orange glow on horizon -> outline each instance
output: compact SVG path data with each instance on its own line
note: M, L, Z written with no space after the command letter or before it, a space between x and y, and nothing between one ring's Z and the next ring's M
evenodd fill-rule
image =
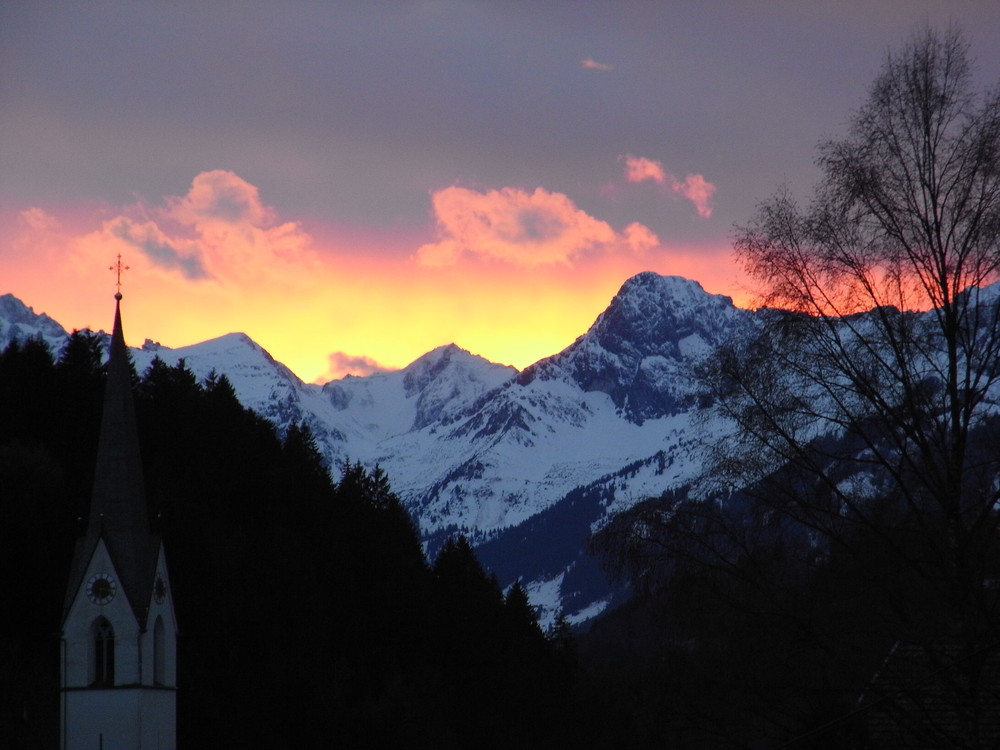
M282 220L260 202L256 188L228 171L199 174L187 196L167 199L162 207L51 213L41 209L23 209L0 228L0 293L9 292L68 328L110 329L115 278L109 268L119 252L130 269L123 277L125 332L129 345L140 346L146 337L174 349L237 331L244 332L306 382L324 382L351 372L400 368L437 346L453 343L490 360L521 369L568 346L590 326L628 277L645 270L697 279L708 292L730 294L739 305L747 300L728 246L637 249L627 232L614 232L615 244L604 249L567 250L565 261L529 264L465 252L460 245L468 237L450 237L459 249L446 264L423 264L418 250L428 242L427 231L406 234L322 227L319 240L307 232L308 226ZM546 252L557 253L561 235L554 235ZM574 206L557 204L552 211L576 211Z
M330 371L331 352L369 357L387 370L402 367L436 346L454 343L489 360L522 368L569 345L590 326L628 277L647 269L691 278L699 259L686 255L653 265L636 259L610 258L573 269L525 269L472 262L443 269L428 269L411 260L360 260L331 262L322 276L304 279L302 289L286 292L263 285L234 289L212 282L171 284L135 254L123 256L132 269L123 278L125 330L129 345L139 346L146 337L174 349L236 331L245 332L306 382L324 382L347 373ZM110 329L114 280L104 264L88 272L4 273L6 279L17 278L10 290L38 312L45 312L68 328ZM700 279L708 292L733 294L724 274Z

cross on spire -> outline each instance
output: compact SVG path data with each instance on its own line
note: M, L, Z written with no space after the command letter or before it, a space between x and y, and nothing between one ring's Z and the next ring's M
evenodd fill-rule
M117 256L117 260L115 264L109 267L109 270L116 271L116 291L115 298L119 300L122 298L121 291L121 276L123 271L130 270L130 267L122 264L122 257L120 253Z

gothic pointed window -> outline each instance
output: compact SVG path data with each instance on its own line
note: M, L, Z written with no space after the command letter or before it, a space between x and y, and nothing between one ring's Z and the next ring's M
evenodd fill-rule
M165 638L163 620L161 616L157 616L153 630L153 643L154 659L153 682L157 685L162 685L166 684L165 671Z
M92 628L92 678L91 685L96 686L110 686L114 684L115 640L113 628L106 618L101 617L94 621Z

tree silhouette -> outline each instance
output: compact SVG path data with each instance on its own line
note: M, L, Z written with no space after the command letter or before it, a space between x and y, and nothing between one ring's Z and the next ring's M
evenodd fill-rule
M998 421L992 416L995 387L1000 379L1000 292L983 287L1000 277L1000 91L973 92L967 46L958 32L925 30L888 58L865 103L852 117L847 136L821 143L818 156L823 177L808 208L802 210L785 188L766 201L736 239L736 255L760 286L762 303L779 309L762 312L755 330L745 330L716 356L709 376L718 413L737 425L733 438L719 446L709 474L733 485L750 487L762 504L809 529L829 556L848 556L862 543L876 542L881 552L871 575L880 576L892 610L889 620L872 626L920 647L908 652L929 659L946 642L956 658L926 694L926 704L945 702L955 710L943 734L956 742L994 740L974 712L956 710L998 697L997 674L984 672L988 660L964 658L1000 645L994 582L998 569Z
M967 46L958 32L925 29L889 57L844 137L819 144L820 183L805 209L782 187L736 235L736 255L759 286L761 308L743 321L703 369L707 420L728 422L732 431L711 448L704 474L691 488L641 503L616 517L591 543L611 569L629 579L638 596L595 626L582 647L617 689L642 696L634 707L620 707L633 736L670 737L680 746L860 746L867 731L870 746L987 747L1000 738L990 707L1000 701L1000 622L998 618L1000 426L994 403L1000 378L1000 289L986 286L1000 278L1000 90L973 92Z

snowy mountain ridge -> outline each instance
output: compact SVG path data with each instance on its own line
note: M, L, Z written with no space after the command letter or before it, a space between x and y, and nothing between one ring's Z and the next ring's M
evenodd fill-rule
M41 337L52 351L60 351L68 333L61 325L44 313L36 314L34 310L10 293L0 295L0 350L14 340L22 340Z
M241 402L284 430L294 423L308 423L334 475L345 461L381 466L417 522L431 555L450 534L467 533L483 560L505 586L520 578L548 623L561 608L571 621L591 618L607 606L615 592L586 550L587 538L614 514L644 499L688 486L701 476L706 449L731 433L731 427L701 410L697 364L726 339L777 311L737 309L728 297L706 293L696 281L645 272L627 280L594 324L567 348L518 372L449 344L426 353L400 370L332 381L322 386L306 384L244 333L231 333L189 347L167 348L150 341L132 351L138 371L145 371L157 356L170 366L182 359L200 381L213 372L226 374ZM13 339L41 337L57 355L68 335L61 325L9 295L0 296L0 348ZM975 296L975 305L994 307L1000 299L1000 284L964 292ZM845 338L867 331L874 322L861 314L845 321ZM808 427L819 434L827 428L817 423Z
M332 381L322 386L306 384L243 333L232 333L190 346L169 349L149 341L131 352L141 373L158 357L170 366L182 359L199 380L214 371L228 376L240 401L284 429L294 422L307 422L333 472L345 460L381 465L417 521L430 549L452 533L461 532L491 549L503 584L520 578L549 614L564 605L580 619L597 612L611 590L595 580L574 583L574 591L562 590L584 569L599 578L583 554L587 534L617 509L691 481L701 468L703 438L717 428L694 423L697 387L693 372L698 361L752 313L734 307L730 298L706 293L697 282L648 272L628 279L592 327L565 350L521 370L494 363L451 344L436 348L400 370ZM7 306L0 309L0 330L10 338L41 334L57 352L66 332L47 316L37 316L8 294ZM600 502L579 503L573 491L601 485ZM565 550L560 562L531 563L544 548ZM568 514L569 521L545 522Z

